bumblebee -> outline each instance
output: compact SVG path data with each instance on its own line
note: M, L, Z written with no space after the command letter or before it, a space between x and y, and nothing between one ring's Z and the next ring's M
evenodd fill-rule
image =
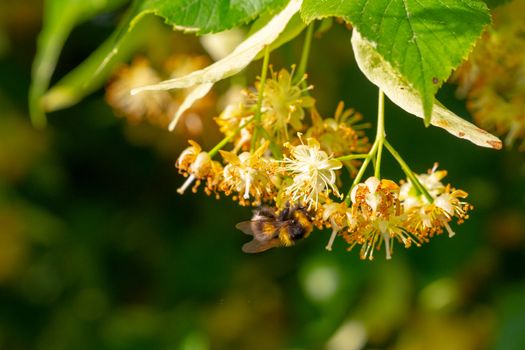
M249 235L254 236L251 241L243 245L242 250L246 253L259 253L275 247L290 246L299 240L307 237L313 231L313 224L306 210L300 206L291 207L288 205L278 214L270 207L262 207L256 210L251 220L242 222L236 225L236 228Z

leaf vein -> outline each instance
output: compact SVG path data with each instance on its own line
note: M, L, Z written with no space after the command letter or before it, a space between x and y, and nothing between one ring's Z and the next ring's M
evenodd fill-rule
M418 57L417 58L420 64L420 68L419 71L421 76L423 80L422 88L423 90L423 97L424 99L428 92L427 89L427 85L425 84L426 80L426 75L424 70L422 66L423 66L423 59L420 47L419 46L418 40L412 24L411 18L411 14L408 9L407 0L402 0L404 9L406 14L408 24L410 28L410 30L412 34L412 38L414 41L414 45L416 48L418 53ZM402 67L403 71L407 67ZM408 45L407 47L407 52L408 50Z

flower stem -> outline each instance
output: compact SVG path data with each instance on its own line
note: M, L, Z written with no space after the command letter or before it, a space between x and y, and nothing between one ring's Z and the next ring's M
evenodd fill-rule
M359 158L364 158L363 164L361 166L345 199L346 204L350 206L351 196L351 192L355 185L357 185L361 180L370 162L373 158L375 167L374 176L379 179L380 177L380 168L383 144L386 142L385 136L386 136L384 128L384 94L380 88L378 98L378 105L377 126L376 137L373 145L368 154L364 155L352 155L335 158L338 160L343 160Z
M282 159L283 155L282 156L282 152L278 145L273 141L270 141L270 143L269 148L273 155L275 159ZM271 138L267 131L263 128L260 128L259 130L264 138L268 140L271 140Z
M382 153L383 145L386 136L384 128L384 95L383 91L379 88L378 101L378 105L377 126L376 141L378 144L376 158L375 163L375 167L374 176L380 180L380 170Z
M412 183L415 186L419 193L422 193L431 204L434 200L425 187L422 185L417 177L400 155L385 138L384 145L399 164L406 175Z
M302 51L300 61L298 68L297 73L294 78L296 84L304 76L308 62L309 55L313 33L314 26L313 23L308 26ZM306 83L303 79L303 87L306 88Z
M348 154L350 155L346 155L339 157L333 159L340 161L344 161L358 159L363 159L367 157L369 155L367 154Z
M212 158L217 154L219 150L220 150L228 143L232 140L234 136L252 122L254 121L254 118L250 118L250 119L236 129L235 129L233 133L228 136L224 138L214 147L208 152L209 156Z
M264 90L267 73L270 53L270 48L268 44L265 48L264 58L263 60L262 69L259 88L259 93L256 108L255 114L254 118L255 126L250 149L252 153L257 145L258 134L261 122L261 110L264 94Z
M354 186L359 183L364 174L364 173L370 162L377 152L378 144L377 140L376 140L373 145L360 168L358 173L355 178L353 183L345 198L345 203L350 206L351 196L351 192Z

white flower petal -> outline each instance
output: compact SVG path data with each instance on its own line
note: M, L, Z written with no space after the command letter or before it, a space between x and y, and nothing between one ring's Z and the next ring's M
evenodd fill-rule
M420 197L412 196L410 197L406 197L403 201L403 207L405 212L407 212L411 210L412 208L419 207L422 203L419 198Z
M362 184L358 184L352 188L351 193L351 202L355 204L356 202L356 198L357 192L361 186L363 186Z
M446 212L447 213L451 216L455 215L454 214L454 207L451 202L452 200L451 196L446 193L441 195L434 200L434 204L439 208Z
M372 193L368 193L365 197L365 201L370 207L374 213L375 213L380 203L380 198L379 196Z
M380 184L380 180L375 177L370 177L363 183L365 183L369 190L371 194L375 193Z

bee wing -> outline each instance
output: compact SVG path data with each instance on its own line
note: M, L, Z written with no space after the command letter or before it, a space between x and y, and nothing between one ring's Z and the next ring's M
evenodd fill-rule
M257 221L252 220L242 222L236 225L236 228L260 241L267 241L274 238L279 229L284 223L273 221L275 220Z
M248 235L249 235L253 236L254 234L252 227L252 221L245 221L238 223L235 227L239 230Z
M277 238L273 238L273 239L265 241L260 241L256 239L244 244L242 248L242 251L246 253L259 253L268 250L272 248L277 247L282 245L279 239Z

